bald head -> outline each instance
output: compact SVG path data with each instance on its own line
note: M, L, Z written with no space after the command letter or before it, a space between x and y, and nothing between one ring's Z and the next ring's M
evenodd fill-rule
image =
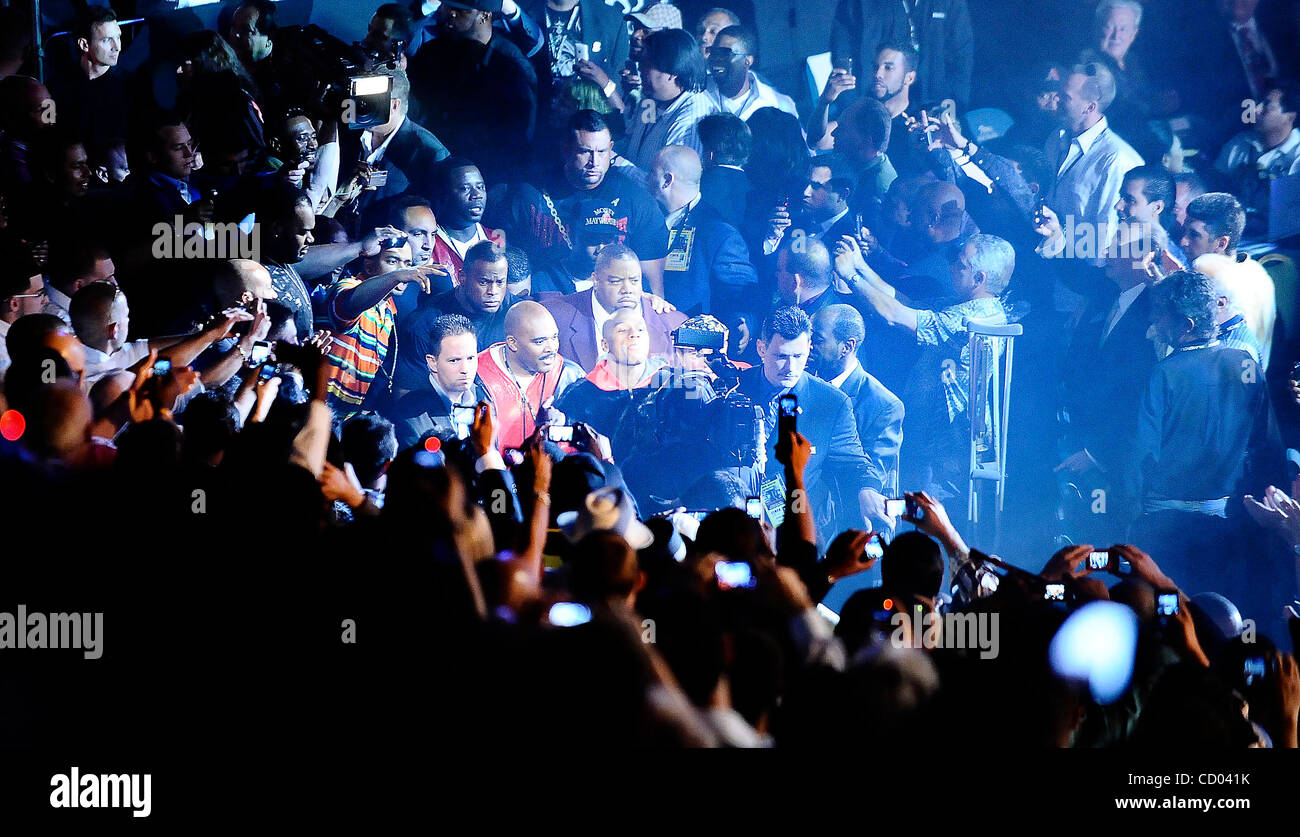
M0 125L19 138L30 138L53 125L49 108L52 98L48 88L38 80L27 76L11 75L0 80Z
M559 342L558 329L551 313L539 303L525 299L511 307L507 313L505 323L507 359L515 372L522 371L546 374L561 365L562 359L559 354Z
M673 145L664 147L654 157L650 171L649 188L661 207L667 212L672 212L686 205L698 195L703 166L697 152L687 146Z
M245 259L233 259L221 263L217 266L213 280L215 297L220 308L227 308L243 304L254 298L268 300L277 298L268 270L258 262Z
M83 287L75 293L69 306L69 315L78 339L85 345L110 354L118 350L125 344L129 328L129 312L125 295L114 284L97 282Z
M639 367L647 362L650 350L650 343L645 319L639 309L619 309L602 326L602 351L608 355L611 362L619 367Z
M949 182L943 181L927 185L919 193L912 209L912 223L927 233L931 240L937 243L951 241L957 238L960 233L966 208L964 195L956 185Z

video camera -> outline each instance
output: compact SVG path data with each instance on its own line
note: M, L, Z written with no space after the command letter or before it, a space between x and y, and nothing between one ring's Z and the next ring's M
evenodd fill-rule
M739 369L725 354L727 332L712 329L692 327L685 323L670 334L675 348L693 350L706 362L710 370L719 380L716 389L724 396L734 390L739 384Z
M280 28L276 34L277 69L286 99L323 118L338 119L350 129L364 129L385 123L389 117L393 78L385 73L398 67L397 57L347 44L316 25Z

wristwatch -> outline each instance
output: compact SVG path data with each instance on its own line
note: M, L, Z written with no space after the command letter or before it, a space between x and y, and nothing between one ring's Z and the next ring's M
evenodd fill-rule
M602 89L602 94L607 98L611 96L616 89L616 85L613 79L610 79Z

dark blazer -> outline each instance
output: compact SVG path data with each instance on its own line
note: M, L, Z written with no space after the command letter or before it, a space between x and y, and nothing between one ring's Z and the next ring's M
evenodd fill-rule
M852 403L847 394L806 372L791 390L799 401L798 432L808 439L813 449L804 477L820 539L827 545L834 536L841 517L857 517L856 495L853 508L837 513L834 488L836 483L864 487L879 487L872 475L870 460L861 443ZM782 467L775 458L776 434L775 408L768 408L778 393L766 382L761 365L740 372L740 389L767 414L767 464L765 478L783 477Z
M452 409L450 403L430 385L422 389L411 391L397 401L388 416L393 423L399 447L403 449L416 444L431 434L441 437L456 436L456 431L452 418ZM476 378L474 384L475 401L490 401L490 395L480 380Z
M749 249L737 229L723 220L718 211L701 200L687 215L682 230L694 230L691 256L686 271L671 270L667 264L664 271L665 298L689 316L708 312L730 327L738 316L754 313L757 302L755 293L758 277L750 259ZM672 246L668 256L671 263Z
M703 172L700 185L702 201L717 211L722 220L739 230L745 222L747 211L747 204L751 186L748 176L744 171L715 165L707 167Z
M922 105L928 105L947 97L954 97L960 109L969 101L973 60L973 32L966 0L916 0L912 18L917 30L920 52L917 80L911 99ZM831 49L834 62L851 57L855 62L855 71L860 77L870 73L874 65L876 45L888 40L909 41L909 27L903 4L895 0L839 0L831 26Z
M435 135L419 124L408 115L381 158L379 168L388 172L388 182L374 191L364 191L359 199L359 209L409 192L426 197L432 193L432 178L433 166L451 154ZM342 131L341 136L341 169L345 169L361 157L360 131Z
M1151 291L1147 288L1134 300L1103 343L1100 337L1118 294L1112 294L1107 301L1092 304L1082 317L1071 345L1065 375L1065 403L1070 419L1068 437L1072 452L1085 447L1108 474L1117 474L1130 449L1141 399L1151 372L1157 361L1153 344L1146 336L1151 323Z
M859 518L858 493L864 487L874 488L886 497L899 497L899 457L903 436L904 405L898 397L859 366L849 376L839 387L851 400L859 438L870 459L871 481L865 485L836 481L837 495L838 529L842 530L861 525Z
M599 347L596 341L592 311L592 297L595 291L590 289L560 297L544 300L542 304L552 313L559 331L560 355L579 364L587 373L594 367L600 355ZM670 333L685 321L686 316L678 310L662 315L655 313L647 300L642 299L642 310L650 340L650 354L664 354L672 347Z

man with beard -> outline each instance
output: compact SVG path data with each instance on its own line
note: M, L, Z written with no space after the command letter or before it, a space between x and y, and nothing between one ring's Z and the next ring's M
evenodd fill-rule
M743 26L730 26L720 31L708 54L709 75L706 92L718 111L730 113L746 120L757 110L764 107L772 107L797 116L797 109L793 100L759 79L752 69L756 60L757 38L753 31Z
M425 44L410 61L409 68L421 120L451 147L462 153L472 150L487 179L494 183L504 181L522 150L531 143L537 115L537 73L518 47L493 29L493 15L502 13L502 0L444 0L436 14L441 31L438 37Z
M306 191L313 201L313 210L319 214L328 206L335 193L339 173L340 155L336 122L327 122L322 126L329 133L324 143L319 143L319 136L312 119L299 109L291 109L280 120L278 130L273 131L269 139L271 152L283 163L280 171L291 184Z
M899 456L903 435L904 405L898 397L862 368L856 356L866 335L862 315L849 304L834 304L822 308L812 317L810 372L843 392L851 399L859 437L870 460L871 471L880 482L881 489L868 487L873 528L893 528L896 521L886 513L884 498L899 496ZM858 486L837 482L837 511L854 510ZM837 532L860 525L854 514L842 515Z
M522 184L514 190L503 223L511 243L519 246L540 263L563 258L579 245L575 231L585 224L582 210L597 201L613 209L612 216L620 241L633 249L641 259L642 273L651 291L662 296L664 259L668 250L668 234L663 213L645 190L620 171L610 169L613 154L610 130L603 116L592 110L580 110L570 121L566 138L562 168L549 174L541 184Z
M920 173L928 168L926 148L908 130L908 120L919 115L919 110L914 109L910 97L910 91L916 80L917 52L904 42L886 42L877 49L873 76L869 93L885 107L891 118L891 137L895 140L890 149L890 159L900 176Z
M479 355L479 375L497 409L498 444L500 450L520 447L541 423L564 424L565 416L553 406L554 401L570 386L585 377L581 367L559 355L559 331L549 311L537 302L525 300L512 307L506 318L506 340L487 347Z

